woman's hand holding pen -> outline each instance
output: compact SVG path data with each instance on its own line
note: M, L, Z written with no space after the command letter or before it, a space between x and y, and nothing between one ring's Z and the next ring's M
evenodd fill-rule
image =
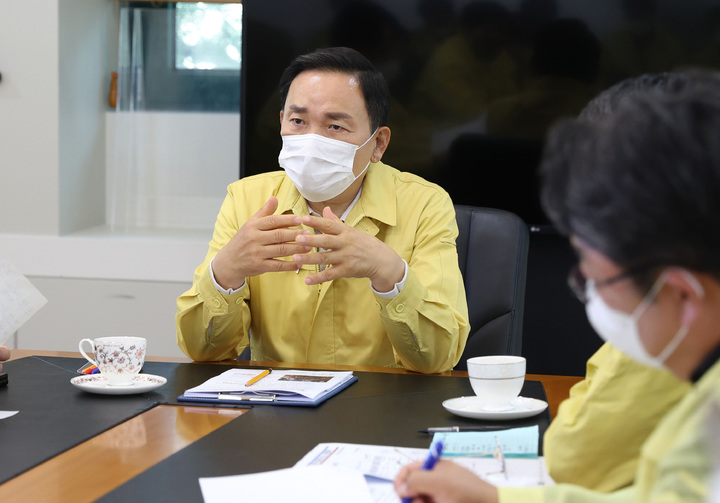
M423 462L416 462L403 467L398 474L394 482L396 492L402 498L413 498L413 500L435 503L498 503L497 489L492 485L485 482L464 467L450 461L441 460L432 470L422 470Z

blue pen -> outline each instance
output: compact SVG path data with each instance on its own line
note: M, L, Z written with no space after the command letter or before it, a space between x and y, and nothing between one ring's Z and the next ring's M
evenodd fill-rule
M443 444L442 441L437 441L432 444L427 458L422 466L422 470L432 470L441 457L443 448ZM402 499L402 503L411 503L412 499L407 497Z

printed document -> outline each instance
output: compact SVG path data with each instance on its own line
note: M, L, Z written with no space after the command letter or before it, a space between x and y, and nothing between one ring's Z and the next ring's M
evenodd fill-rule
M378 480L391 482L402 467L411 462L425 460L429 450L425 449L356 444L334 443L323 443L318 445L301 459L295 466L341 466L358 470L367 476ZM463 466L490 483L498 486L523 487L550 485L555 484L548 474L542 457L518 457L506 456L504 462L492 454L480 457L459 457L453 456L443 457Z

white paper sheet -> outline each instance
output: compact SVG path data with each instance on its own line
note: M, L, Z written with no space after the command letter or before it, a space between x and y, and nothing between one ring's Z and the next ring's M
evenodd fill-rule
M3 258L0 262L0 345L2 345L48 301L18 269L7 260Z
M318 445L301 459L295 466L340 466L354 469L368 476L390 481L394 480L400 468L411 462L426 459L428 450L424 449L340 443L323 443ZM543 485L549 485L553 483L547 474L543 458L505 458L507 477L501 471L501 463L495 458L452 458L451 460L469 469L482 478L496 485L521 487Z
M17 411L0 411L0 420L8 418L13 416L19 412Z
M331 467L313 466L286 469L245 475L199 478L204 503L221 503L243 501L258 503L336 503L340 500L344 503L373 503L372 498L364 477L360 472L342 467Z

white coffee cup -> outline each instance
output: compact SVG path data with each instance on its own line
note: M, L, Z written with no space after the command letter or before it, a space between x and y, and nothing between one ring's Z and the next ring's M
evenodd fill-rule
M476 395L482 398L484 408L490 410L504 410L512 408L512 401L519 395L524 383L526 368L526 361L524 357L507 355L497 355L493 356L474 357L467 360L468 373L472 387Z
M98 367L100 374L107 379L109 385L116 386L125 386L133 384L133 377L139 373L144 363L147 343L145 338L124 336L113 336L94 339L82 339L79 343L79 351L87 360ZM91 352L95 354L95 359L90 358L83 348L83 343L88 343L92 348Z

